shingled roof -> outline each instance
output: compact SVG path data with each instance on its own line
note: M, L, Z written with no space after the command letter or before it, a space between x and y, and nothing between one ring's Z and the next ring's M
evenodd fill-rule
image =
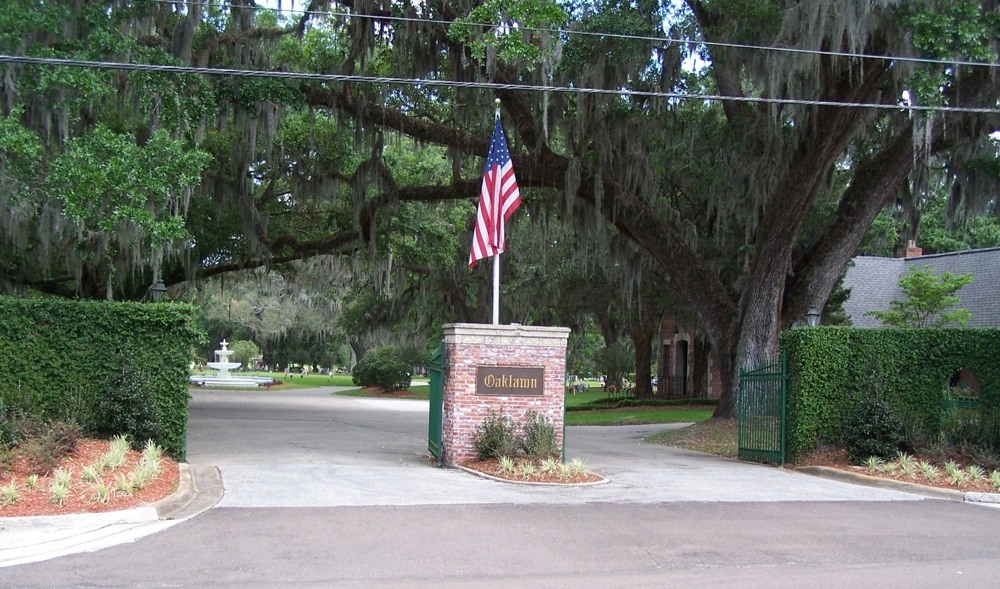
M888 310L892 300L903 298L897 282L911 269L929 266L936 275L947 271L953 274L973 274L974 282L963 287L957 294L961 300L958 306L969 310L972 315L968 327L1000 327L1000 248L983 249L912 257L906 259L859 256L855 258L845 277L844 287L852 290L850 296L844 304L845 311L856 327L881 327L881 322L863 313L872 310Z

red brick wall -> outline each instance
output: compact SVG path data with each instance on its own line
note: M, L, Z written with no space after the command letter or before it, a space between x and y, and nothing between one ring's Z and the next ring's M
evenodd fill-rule
M449 324L444 326L445 358L442 450L444 464L452 466L476 457L473 438L476 428L486 416L489 409L511 416L517 424L523 423L526 412L533 410L543 415L553 424L560 444L562 440L565 393L565 372L566 344L569 333L568 328L506 325ZM510 396L476 395L476 366L519 366L544 368L544 394L540 396Z

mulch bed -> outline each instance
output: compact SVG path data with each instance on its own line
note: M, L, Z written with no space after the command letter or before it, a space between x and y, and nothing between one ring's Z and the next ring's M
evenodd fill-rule
M40 476L34 489L26 489L25 482L32 471L23 457L16 457L10 470L0 471L0 485L8 485L12 479L17 483L19 498L12 505L0 505L0 517L13 517L47 515L62 515L78 513L93 513L122 510L155 502L168 496L177 490L179 478L178 464L166 456L161 459L162 472L158 478L130 495L125 495L112 492L108 503L101 503L93 499L93 484L83 480L82 472L84 467L95 464L110 446L110 441L85 439L78 441L75 451L63 459L58 468L72 472L71 489L61 506L51 502L49 489L52 481L52 474ZM131 449L125 463L113 471L104 470L101 479L113 487L115 473L129 473L139 461L141 453Z
M404 390L388 391L379 387L370 386L363 389L368 396L379 398L394 398L398 399L403 398L415 398L420 396L412 391Z
M603 482L605 478L589 471L583 474L571 474L566 477L554 474L536 473L527 478L502 472L499 464L499 460L495 458L484 460L472 460L462 463L463 467L497 478L511 481L537 483L561 484L568 485Z
M996 489L989 480L966 481L960 486L953 485L945 474L943 465L938 461L932 460L917 456L917 460L924 460L936 466L941 472L940 476L934 481L929 480L918 470L912 477L905 475L898 471L893 473L879 472L873 472L864 466L853 465L848 461L846 449L820 449L805 456L790 467L822 466L836 469L852 473L932 487L966 492L989 493L998 493Z

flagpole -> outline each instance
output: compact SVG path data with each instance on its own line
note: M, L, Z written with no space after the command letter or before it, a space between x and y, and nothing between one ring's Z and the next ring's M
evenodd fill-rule
M500 254L498 253L493 255L493 276L492 325L499 325L499 308L500 304L499 300L500 286ZM500 98L495 98L495 123L499 121L500 117ZM503 223L503 219L498 222Z
M493 325L499 325L499 292L500 270L500 254L495 254L493 257L493 304L492 321Z

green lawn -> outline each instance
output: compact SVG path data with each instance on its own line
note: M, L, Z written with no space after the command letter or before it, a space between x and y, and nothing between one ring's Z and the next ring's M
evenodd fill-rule
M326 375L318 374L311 374L303 376L294 373L290 378L286 378L283 372L276 372L250 371L246 372L239 371L231 373L235 376L269 376L285 384L279 385L274 385L265 390L280 390L314 388L329 386L354 386L351 375L347 374ZM206 370L203 374L209 374L213 371Z
M700 422L710 419L714 409L710 407L693 409L687 408L666 408L660 407L650 408L637 407L628 409L608 410L582 411L567 412L565 420L566 425L604 425L656 424L686 422Z
M567 407L574 407L586 404L597 400L609 398L608 394L600 389L600 385L595 389L591 389L585 392L577 393L567 393L565 397L565 402Z
M411 386L407 389L411 394L404 397L396 397L399 398L425 400L429 400L429 385L416 384ZM385 398L384 396L371 394L363 389L356 389L354 390L338 392L337 395L344 396L360 397Z

